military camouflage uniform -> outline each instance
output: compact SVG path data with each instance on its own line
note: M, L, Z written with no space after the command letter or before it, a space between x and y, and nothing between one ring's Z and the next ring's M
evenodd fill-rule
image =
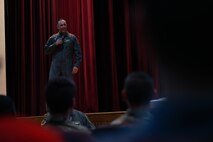
M57 129L63 132L79 132L88 133L89 135L90 131L90 130L85 127L80 125L76 125L71 122L73 121L67 121L67 119L65 117L61 116L54 116L50 114L49 115L49 119L50 120L46 121L46 123L41 126L49 128Z
M66 121L70 123L78 126L82 126L86 127L90 130L96 129L95 128L95 126L93 124L88 118L85 113L82 112L75 109L73 109L70 113L66 119ZM46 113L44 116L44 118L41 123L41 125L45 125L46 123L50 121L50 113Z
M135 124L140 121L144 121L144 123L147 123L151 117L151 113L149 111L145 110L138 108L140 109L128 109L126 114L121 115L120 117L111 122L111 125L131 125Z
M80 47L77 39L75 35L72 34L67 32L66 36L59 33L52 35L48 40L45 46L45 53L47 54L51 54L52 56L52 61L49 74L49 79L51 79L55 77L62 76L70 78L72 78L72 70L74 66L79 67L82 60L82 56ZM55 43L60 37L63 41L63 44L61 45L56 46Z

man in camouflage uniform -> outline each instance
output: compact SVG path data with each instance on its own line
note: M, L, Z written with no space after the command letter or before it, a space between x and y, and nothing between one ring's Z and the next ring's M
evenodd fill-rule
M55 77L62 76L69 78L72 78L72 75L77 73L81 62L82 60L82 56L80 47L77 39L75 35L72 34L67 31L67 24L65 20L64 19L60 19L58 22L57 27L59 31L59 32L51 36L48 40L45 46L45 53L47 54L51 54L52 56L52 61L49 74L49 79L51 79Z

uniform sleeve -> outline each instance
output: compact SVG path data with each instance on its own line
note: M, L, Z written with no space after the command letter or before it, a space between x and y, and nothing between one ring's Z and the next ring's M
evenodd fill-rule
M55 45L55 41L53 36L49 38L45 45L45 53L47 54L51 54L56 50L57 46Z
M75 36L74 43L74 57L75 63L74 61L74 66L79 67L81 63L82 59L82 55L80 46L77 38Z

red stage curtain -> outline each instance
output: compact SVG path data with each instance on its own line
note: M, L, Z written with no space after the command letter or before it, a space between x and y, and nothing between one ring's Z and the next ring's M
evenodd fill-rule
M98 83L99 105L99 109L102 111L106 111L119 110L127 107L123 101L120 93L122 89L124 80L128 73L134 71L140 70L148 73L154 79L155 83L155 87L158 88L158 73L157 66L156 57L152 49L149 36L147 36L149 32L146 25L138 25L138 21L143 14L142 9L138 8L134 0L94 0L94 4L95 35L96 46L97 68ZM139 22L143 24L143 21Z
M76 108L86 112L125 110L126 106L121 97L120 93L123 86L124 79L129 72L137 70L142 70L148 73L157 81L157 74L155 58L150 46L146 40L137 29L137 15L135 15L137 8L135 7L134 0L44 0L7 0L5 3L6 37L6 54L7 76L7 95L11 96L14 100L16 105L17 111L19 116L36 115L42 115L45 111L44 89L48 79L51 57L44 54L44 46L46 41L53 33L57 32L56 26L58 18L63 18L67 20L69 31L77 36L81 45L83 56L83 60L79 74L74 77L77 84L78 90L76 100ZM141 24L141 28L146 27Z
M81 110L88 112L93 112L98 111L97 81L96 76L96 65L94 32L93 7L92 0L38 0L36 1L32 0L8 0L6 3L6 33L7 77L7 94L15 100L17 111L19 115L42 115L45 111L44 89L47 82L51 58L51 57L44 54L44 47L45 43L49 36L56 32L57 32L56 26L58 18L63 18L67 20L69 31L77 36L81 45L83 56L83 61L80 68L80 72L75 79L76 80L78 89L76 101L76 107Z

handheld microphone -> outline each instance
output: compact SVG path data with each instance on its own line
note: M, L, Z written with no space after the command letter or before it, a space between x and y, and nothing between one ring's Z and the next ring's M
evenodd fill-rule
M65 36L63 35L61 38L62 41L64 41Z

